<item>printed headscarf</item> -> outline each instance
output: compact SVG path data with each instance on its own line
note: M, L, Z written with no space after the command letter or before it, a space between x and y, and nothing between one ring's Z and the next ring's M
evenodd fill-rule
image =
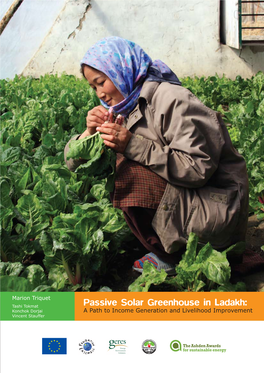
M166 64L159 60L154 61L146 54L142 48L133 42L119 37L108 37L99 41L87 51L84 57L81 61L81 65L85 64L94 68L104 73L113 83L118 90L123 95L124 100L112 107L114 112L126 116L135 108L143 83L147 81L168 82L172 84L182 85L177 77ZM109 110L109 106L102 100L100 100L102 105Z

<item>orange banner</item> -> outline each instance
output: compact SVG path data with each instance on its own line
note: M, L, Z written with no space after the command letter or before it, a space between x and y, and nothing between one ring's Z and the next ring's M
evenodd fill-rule
M224 293L218 293L212 292L208 293L162 292L136 293L116 292L81 292L75 294L75 320L91 320L95 321L108 320L114 320L118 321L127 320L194 320L223 320L260 321L264 320L264 293L250 292Z

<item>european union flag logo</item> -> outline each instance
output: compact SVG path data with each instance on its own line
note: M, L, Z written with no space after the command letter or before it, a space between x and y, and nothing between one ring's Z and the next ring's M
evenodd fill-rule
M50 354L54 355L61 354L67 354L67 339L65 338L42 338L42 354Z

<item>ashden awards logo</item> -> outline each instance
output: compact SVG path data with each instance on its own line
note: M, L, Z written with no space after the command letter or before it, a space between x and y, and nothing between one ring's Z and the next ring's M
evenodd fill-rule
M143 352L145 352L147 354L151 354L155 352L157 347L156 343L152 340L148 339L143 342L142 347Z
M84 354L90 354L94 352L95 348L94 346L95 346L93 341L89 339L87 339L83 340L83 341L79 343L79 350Z
M42 354L50 354L54 355L63 354L67 354L67 338L42 338Z
M170 344L170 347L172 351L177 352L182 350L181 342L177 340L173 340Z
M182 343L178 340L172 340L170 344L170 349L175 352L176 352L180 351L184 353L187 352L215 352L219 352L224 353L228 350L225 348L223 348L221 344L209 343L202 343L204 344L198 343Z
M126 354L127 350L126 340L110 340L109 343L109 347L108 351L114 351L119 354Z

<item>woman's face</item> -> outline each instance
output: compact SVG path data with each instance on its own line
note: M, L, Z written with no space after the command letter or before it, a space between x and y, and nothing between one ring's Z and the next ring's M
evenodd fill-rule
M117 89L110 79L102 72L95 69L86 65L85 65L83 70L85 78L86 78L90 86L95 90L97 95L99 99L103 100L108 106L113 106L119 103L124 100L123 96Z

